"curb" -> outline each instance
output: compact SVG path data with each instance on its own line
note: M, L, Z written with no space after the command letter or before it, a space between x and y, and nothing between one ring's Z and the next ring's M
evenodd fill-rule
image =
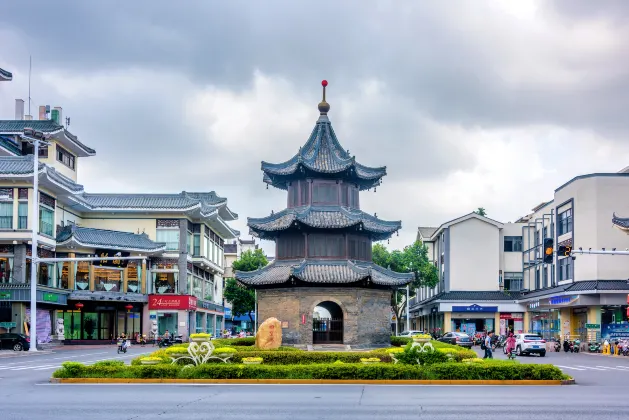
M574 379L566 380L324 380L292 379L136 379L114 378L51 378L49 383L58 384L251 384L285 384L334 385L342 384L347 385L504 385L527 386L553 386L570 385L575 383Z

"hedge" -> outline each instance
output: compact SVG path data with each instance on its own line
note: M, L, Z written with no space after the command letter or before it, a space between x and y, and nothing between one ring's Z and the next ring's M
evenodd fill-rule
M301 351L297 352L293 351L247 351L240 353L236 353L229 359L230 363L241 363L242 359L248 357L260 357L264 360L264 364L277 365L300 365L311 364L332 363L338 360L344 363L359 363L361 358L368 358L377 357L384 363L392 363L392 359L390 354L379 352L309 352ZM163 357L161 350L150 355L156 357ZM219 360L209 359L208 364L223 363ZM132 360L132 365L136 365L140 364L139 358ZM171 359L163 358L165 363L170 363ZM187 362L182 361L183 365ZM446 361L445 355L443 361Z
M451 363L437 364L423 367L407 365L397 365L384 363L367 365L357 364L264 365L248 365L224 364L204 365L186 368L174 365L132 366L112 366L94 365L88 366L75 362L65 362L62 368L53 373L54 378L119 378L226 379L318 379L407 380L561 380L567 378L559 369L552 365L526 364L507 362L496 362L470 365Z

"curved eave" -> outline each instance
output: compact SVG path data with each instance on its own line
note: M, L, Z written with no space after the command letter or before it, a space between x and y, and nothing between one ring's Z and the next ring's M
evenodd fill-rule
M347 181L358 185L361 190L365 190L379 186L383 177L386 176L386 167L376 168L369 168L362 165L356 164L352 162L348 166L334 170L322 171L309 165L305 162L302 162L289 171L279 171L265 170L263 161L263 182L277 188L287 190L286 184L297 177L306 178L328 177L337 175ZM299 173L302 166L304 170Z
M626 233L629 233L629 218L618 217L615 213L613 213L612 222L613 226L617 228Z
M84 191L82 185L78 184L73 188L67 185L55 176L55 174L48 171L49 167L44 166L39 169L38 173L39 181L45 185L52 188L56 192L63 194L69 194L73 195L82 193ZM6 173L0 175L0 179L13 179L30 180L32 183L33 174L31 173L23 174L25 173Z
M279 264L273 263L256 271L248 272L236 271L235 276L240 283L251 287L280 286L292 280L298 280L305 283L316 284L345 285L358 283L365 280L379 286L394 288L402 287L410 283L413 279L413 273L396 273L371 263L363 263L346 260L332 261L310 260L303 260L299 261L284 261Z
M147 254L160 254L166 250L166 244L160 244L156 247L151 249L144 248L140 248L126 247L117 245L109 244L95 244L84 242L78 240L73 236L66 240L61 242L56 243L57 248L63 247L68 248L72 247L77 248L105 248L113 250L136 253Z

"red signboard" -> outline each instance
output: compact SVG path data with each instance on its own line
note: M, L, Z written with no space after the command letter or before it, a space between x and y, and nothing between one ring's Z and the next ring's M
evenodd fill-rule
M194 310L197 306L197 298L192 296L184 295L149 295L149 310Z
M500 315L500 319L505 319L522 320L523 318L523 313L501 313Z

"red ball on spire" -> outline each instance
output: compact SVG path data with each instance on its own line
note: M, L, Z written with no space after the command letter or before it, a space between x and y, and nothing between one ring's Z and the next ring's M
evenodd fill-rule
M321 83L323 87L326 87L328 84L327 80L323 80Z

